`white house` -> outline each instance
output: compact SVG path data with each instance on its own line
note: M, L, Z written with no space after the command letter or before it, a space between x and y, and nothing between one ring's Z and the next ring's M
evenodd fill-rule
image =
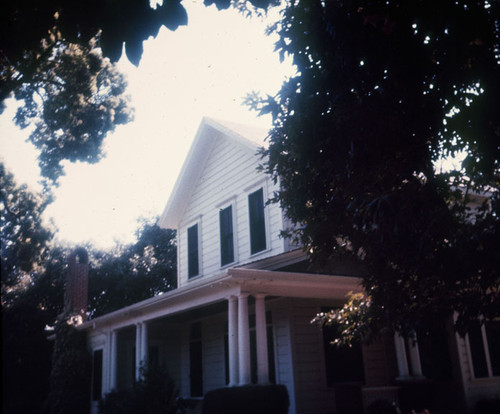
M339 350L328 345L328 334L309 322L319 311L342 305L348 292L361 290L356 267L349 265L336 266L333 274L308 273L304 252L278 235L288 224L278 204L266 204L278 187L270 177L256 168L261 161L256 149L263 145L264 131L219 122L204 118L159 223L161 227L177 229L178 253L178 288L174 290L86 322L79 327L87 330L94 359L93 399L97 400L111 390L126 388L137 378L141 361L165 364L184 398L201 399L206 392L216 388L254 383L278 383L287 386L290 398L290 413L360 413L373 399L384 398L396 401L403 383L425 383L418 344L398 337L385 338L368 347ZM499 396L500 382L498 360L490 356L492 349L488 349L488 325L475 342L453 337L453 367L459 367L448 392L464 396L464 403L471 404L487 392ZM479 379L473 369L471 352L477 344L481 345L486 377Z

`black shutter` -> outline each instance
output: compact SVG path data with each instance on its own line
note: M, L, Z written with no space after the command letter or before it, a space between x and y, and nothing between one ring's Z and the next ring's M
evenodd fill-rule
M251 252L251 255L266 249L266 238L263 193L263 189L261 188L248 196L249 208Z
M187 234L188 240L188 277L190 278L199 275L199 264L198 241L198 225L196 224L188 228Z
M221 267L234 261L234 251L233 234L232 211L232 206L228 206L227 208L221 209L219 214L220 222L220 234L221 256Z

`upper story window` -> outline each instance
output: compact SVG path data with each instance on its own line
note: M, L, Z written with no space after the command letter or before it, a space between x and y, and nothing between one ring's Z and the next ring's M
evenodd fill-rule
M198 224L195 224L187 229L187 235L188 257L188 279L199 275L199 245L198 228Z
M266 249L266 235L265 220L264 205L263 190L262 188L248 195L249 214L251 255L257 253Z
M219 210L220 238L220 246L221 262L221 266L234 262L234 244L233 223L232 204L227 207Z

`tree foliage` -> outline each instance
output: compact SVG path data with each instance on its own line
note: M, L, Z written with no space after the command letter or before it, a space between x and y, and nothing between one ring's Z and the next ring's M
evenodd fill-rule
M187 11L180 0L168 0L157 2L153 5L149 0L129 0L122 2L94 0L83 2L67 2L59 0L27 2L17 2L11 1L3 2L0 11L0 61L15 65L24 60L26 52L36 50L41 40L47 36L48 31L55 27L61 34L62 38L71 43L84 44L100 33L100 46L105 56L115 62L121 57L123 46L129 60L136 65L140 62L143 50L142 42L150 37L156 37L161 27L164 26L171 30L176 30L179 26L188 24ZM231 4L231 0L203 0L206 7L214 4L220 9L227 9ZM266 8L273 0L246 0L237 3L250 3L253 7Z
M22 128L33 127L28 139L39 152L38 158L42 176L49 178L54 184L63 172L61 162L66 159L71 162L80 161L94 163L102 159L102 142L108 133L113 131L116 125L125 124L131 120L132 114L126 92L126 82L124 77L108 59L103 58L101 51L95 45L95 38L86 44L69 43L61 38L59 33L54 29L47 40L40 45L39 50L26 54L27 61L23 67L12 67L9 76L4 72L1 76L6 79L4 93L14 92L14 97L23 104L18 108L15 118L16 124Z
M72 401L58 390L65 373L60 371L75 355L66 353L62 360L57 360L56 367L51 363L54 343L47 340L46 326L54 326L64 313L64 294L68 260L72 247L54 245L53 231L48 229L40 218L48 199L34 193L24 186L18 186L9 172L0 165L2 273L2 399L2 408L4 413L40 412L48 394L51 365L55 376L47 412L63 412ZM137 234L138 240L135 244L123 247L121 254L112 254L89 248L91 254L90 301L94 315L102 314L168 290L175 287L176 264L175 235L173 231L160 229L151 222L144 222ZM65 320L58 325L64 339L56 343L57 353L66 346L66 340L72 340L73 335Z
M497 316L500 308L499 288L500 204L500 123L496 112L499 105L499 3L486 1L422 0L409 2L377 0L328 1L312 0L293 0L285 10L281 21L273 28L279 35L277 49L281 55L292 55L298 74L286 81L277 96L251 102L255 108L274 115L265 168L281 185L276 198L299 229L296 234L318 266L343 255L363 262L368 270L363 282L370 301L370 325L389 326L403 333L432 321L436 314L458 313L457 327L463 332L472 318ZM438 168L444 157L463 155L461 167L450 171Z
M144 221L137 233L138 240L135 244L124 247L116 252L94 252L96 263L90 271L89 286L89 307L92 317L96 317L123 307L171 290L177 286L176 271L176 252L175 231L167 229L161 229L155 223Z
M50 377L50 389L44 409L44 414L64 414L69 413L82 414L86 414L90 412L90 399L91 359L88 348L86 332L77 330L71 323L71 317L60 317L55 329L55 342L53 351L52 366Z
M1 265L2 295L5 288L17 284L24 275L35 270L37 266L45 257L49 243L54 233L42 224L42 214L50 200L40 194L36 194L28 190L26 185L18 186L11 173L5 170L4 163L0 163L0 200L1 250Z
M7 307L2 302L2 412L6 414L27 413L33 413L40 412L48 391L48 379L51 369L52 344L46 338L44 329L47 323L47 314L41 311L36 302L35 303L24 297Z
M179 392L176 388L174 382L163 367L146 366L141 369L141 378L133 384L132 388L125 390L118 391L114 390L107 394L104 399L99 402L99 414L184 414L189 406L188 402L179 397Z
M167 0L153 4L148 0L128 0L124 2L94 0L82 2L70 2L58 0L42 1L5 1L0 4L0 114L5 106L5 100L13 94L23 105L17 113L16 122L21 127L32 125L34 129L29 139L40 152L39 160L42 176L48 178L46 185L54 184L62 173L61 161L73 161L97 162L102 156L102 139L117 126L131 121L131 112L125 90L126 82L113 63L121 57L123 48L130 62L138 66L143 52L143 41L151 37L156 37L162 25L172 30L188 23L187 13L180 0ZM277 0L237 0L234 6L241 10L264 9ZM232 0L203 0L206 7L215 4L219 10L228 8Z

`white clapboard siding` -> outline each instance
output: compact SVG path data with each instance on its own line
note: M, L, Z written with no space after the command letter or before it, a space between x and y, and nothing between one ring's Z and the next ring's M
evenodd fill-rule
M219 210L233 204L233 228L235 243L235 264L242 264L284 252L284 242L279 236L283 223L281 210L277 204L266 205L267 250L254 256L250 255L249 221L248 212L248 194L263 187L265 201L271 197L276 188L267 175L256 170L261 158L254 150L219 133L208 154L205 166L194 188L190 189L191 197L183 214L178 233L179 263L179 287L187 282L187 229L195 223L199 225L200 265L200 276L207 277L217 275L222 271L220 263L219 218Z

